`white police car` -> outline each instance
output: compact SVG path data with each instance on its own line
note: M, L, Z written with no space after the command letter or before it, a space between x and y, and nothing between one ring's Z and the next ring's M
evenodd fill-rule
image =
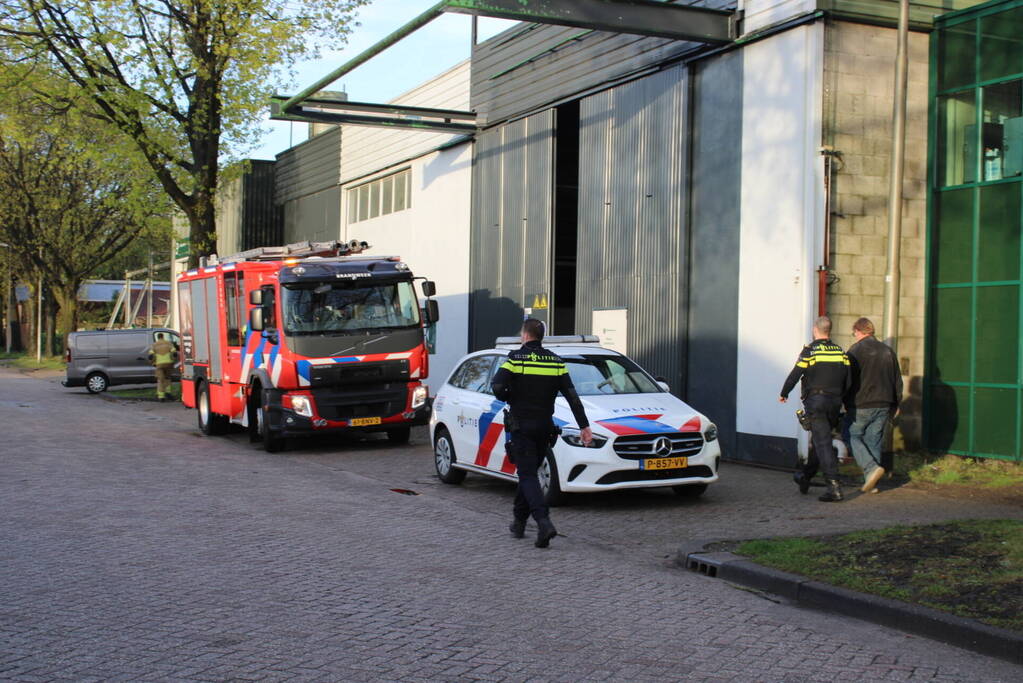
M717 481L720 451L715 424L679 399L622 353L600 347L596 336L548 336L542 344L563 358L591 423L594 444L584 448L568 404L560 395L556 401L554 420L563 432L540 468L539 479L549 504L556 504L566 492L588 492L627 488L670 486L680 496L697 497L705 491L708 484ZM491 379L510 351L520 347L518 338L498 338L497 348L471 353L462 359L435 396L430 424L437 474L444 483L457 484L470 472L516 481L515 466L506 458L503 413L506 404L495 399L490 388Z

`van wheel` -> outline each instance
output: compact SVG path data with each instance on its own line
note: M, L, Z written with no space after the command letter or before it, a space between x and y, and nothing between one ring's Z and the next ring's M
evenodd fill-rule
M541 490L544 496L545 503L551 507L559 506L565 502L565 495L560 488L560 481L556 464L552 451L548 450L547 454L538 467L537 474Z
M88 375L85 382L88 393L97 394L107 390L109 383L108 379L105 374L98 372L93 372Z
M393 444L400 445L409 443L411 429L408 426L403 428L399 428L388 430L387 435L388 441Z
M443 483L452 484L460 484L466 477L467 471L453 467L456 460L454 447L449 434L445 428L439 428L437 432L434 455L435 455L435 467L438 477Z
M210 394L208 384L201 382L199 387L196 399L198 427L202 433L209 436L223 434L227 429L228 421L226 417L215 413L211 410Z

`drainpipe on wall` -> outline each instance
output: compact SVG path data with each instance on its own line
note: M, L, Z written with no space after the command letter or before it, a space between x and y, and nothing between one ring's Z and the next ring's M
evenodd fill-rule
M884 340L893 350L897 350L900 285L900 265L905 136L907 100L908 44L908 22L909 0L900 0L900 6L897 39L896 66L893 112L893 131L888 209L888 255L885 282L884 319Z

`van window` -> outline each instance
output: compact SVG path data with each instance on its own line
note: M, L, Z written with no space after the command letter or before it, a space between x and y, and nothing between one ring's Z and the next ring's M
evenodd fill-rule
M87 353L96 352L105 353L107 349L106 338L107 334L81 334L76 336L74 344L75 350L81 353Z
M150 345L149 336L146 332L128 332L130 333L110 334L108 344L110 352L121 351L145 350Z

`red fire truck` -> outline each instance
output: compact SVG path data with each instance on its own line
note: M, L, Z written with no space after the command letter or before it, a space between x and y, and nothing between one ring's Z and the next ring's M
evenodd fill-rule
M182 346L182 400L187 407L197 408L199 429L207 435L225 432L231 422L247 428L253 441L261 441L266 451L280 451L287 437L342 430L384 431L392 442L407 442L411 426L429 421L428 388L420 382L428 375L428 353L424 340L424 326L439 320L434 282L416 277L399 257L371 257L360 254L370 245L353 242L301 243L278 247L254 249L183 273L177 282ZM426 304L421 310L413 281L420 280Z

